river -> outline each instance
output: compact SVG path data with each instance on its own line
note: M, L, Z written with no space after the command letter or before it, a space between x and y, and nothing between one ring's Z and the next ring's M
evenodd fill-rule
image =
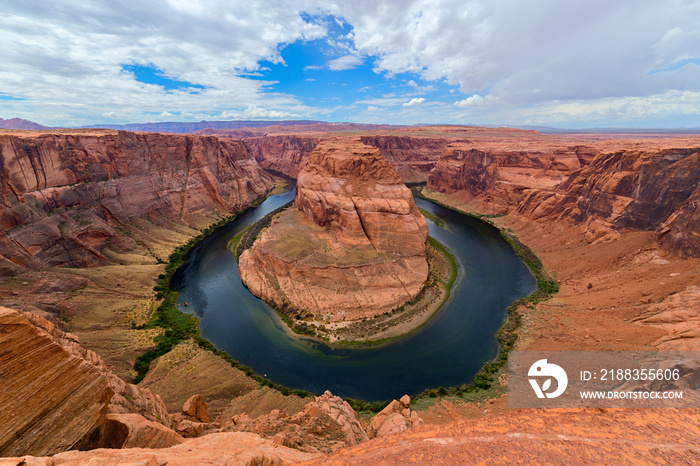
M178 306L183 312L194 313L199 317L202 336L243 364L276 383L319 393L329 390L336 395L370 401L384 400L418 393L427 388L447 387L469 383L484 364L496 356L499 346L495 335L505 319L507 306L516 299L526 296L536 289L536 281L526 266L493 226L422 199L416 199L416 204L441 219L445 223L440 228L428 220L430 235L450 249L456 258L460 270L450 298L427 324L415 332L382 347L335 347L291 333L276 312L248 291L240 280L235 259L225 246L229 239L273 210L292 200L295 193L291 185L284 193L268 197L263 203L241 215L194 246L173 278L172 287L179 292Z

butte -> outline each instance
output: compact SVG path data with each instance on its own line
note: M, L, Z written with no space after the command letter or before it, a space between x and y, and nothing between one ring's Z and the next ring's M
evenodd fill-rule
M239 276L251 292L289 315L301 315L327 321L352 321L388 312L415 298L422 290L429 272L426 256L428 229L426 221L415 205L412 195L397 173L376 148L364 145L359 140L333 139L320 142L298 176L293 207L277 215L251 246L239 256Z

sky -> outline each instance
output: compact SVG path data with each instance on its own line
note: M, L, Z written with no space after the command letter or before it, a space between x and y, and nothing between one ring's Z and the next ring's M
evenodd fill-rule
M23 118L49 126L71 126L169 121L303 119L344 122L398 124L458 124L582 128L605 127L700 127L700 0L342 0L222 0L76 1L0 0L0 118Z

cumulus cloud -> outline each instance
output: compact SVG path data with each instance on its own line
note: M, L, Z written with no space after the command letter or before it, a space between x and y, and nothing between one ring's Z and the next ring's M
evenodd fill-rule
M300 116L290 113L277 110L259 108L255 105L250 105L245 109L244 113L247 118L269 118L274 119L293 118L297 118Z
M424 103L426 99L424 98L412 98L411 100L407 102L402 104L404 108L405 107L411 107L420 105Z
M483 103L485 99L481 95L475 94L463 100L454 102L454 105L460 107L467 107L479 105Z
M535 0L528 2L506 2L502 0L418 0L410 2L354 2L342 10L355 29L355 45L361 53L377 56L376 69L390 74L417 73L427 80L445 79L468 95L488 88L491 94L510 104L531 103L560 99L593 99L609 97L650 95L668 89L698 89L700 73L696 69L691 77L670 73L665 76L649 76L647 71L670 65L684 58L698 58L700 47L700 31L696 26L700 11L697 2L676 0L670 2L625 0L618 1L596 0L561 2L553 0Z

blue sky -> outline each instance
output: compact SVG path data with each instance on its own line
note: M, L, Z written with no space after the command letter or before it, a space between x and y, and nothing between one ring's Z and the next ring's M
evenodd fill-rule
M559 127L700 127L700 5L697 1L601 0L475 0L293 1L155 0L147 2L0 1L0 118L20 117L51 126L73 126L104 123L254 119L299 119L396 124L445 123L453 124L544 125Z

